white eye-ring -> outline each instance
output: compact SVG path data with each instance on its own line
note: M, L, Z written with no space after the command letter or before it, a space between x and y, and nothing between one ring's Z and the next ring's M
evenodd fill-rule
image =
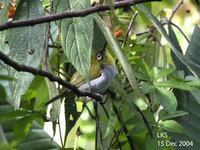
M103 57L102 53L98 53L96 57L98 59L96 60L101 60Z

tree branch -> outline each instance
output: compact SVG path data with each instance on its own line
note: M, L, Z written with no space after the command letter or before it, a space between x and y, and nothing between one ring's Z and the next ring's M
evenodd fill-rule
M12 67L18 71L20 72L21 71L32 73L34 75L39 75L45 77L46 77L51 81L55 81L62 85L62 86L66 87L71 90L78 96L87 96L98 101L101 101L102 99L102 97L101 96L91 92L81 91L74 85L61 79L60 77L54 75L49 72L42 70L38 68L30 67L23 64L20 64L12 60L8 57L2 52L0 50L0 60L1 60L6 64Z
M27 26L32 26L38 24L49 22L66 18L75 17L83 17L90 14L97 12L103 11L110 10L110 6L107 4L103 4L105 5L99 5L85 9L72 11L65 11L61 13L45 16L32 19L23 20L17 21L9 21L0 25L0 31L2 31L11 28ZM147 2L158 1L163 1L161 0L125 0L123 1L115 2L113 5L115 9L120 8L126 7L129 6L136 4Z
M184 3L184 1L182 0L180 0L178 4L177 5L173 11L172 9L172 13L169 19L168 18L169 22L171 22L173 18L176 13Z

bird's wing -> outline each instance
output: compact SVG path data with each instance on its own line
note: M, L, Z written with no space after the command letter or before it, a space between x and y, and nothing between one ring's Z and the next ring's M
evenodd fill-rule
M75 72L71 79L70 83L76 86L77 87L78 87L86 83L86 81L82 75L80 73L76 72L76 74Z

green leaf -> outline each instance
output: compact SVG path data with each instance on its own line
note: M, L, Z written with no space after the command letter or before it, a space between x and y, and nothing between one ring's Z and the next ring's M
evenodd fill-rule
M176 111L177 107L177 102L176 98L172 92L166 89L158 87L156 87L155 94L157 98L160 103L169 114L173 114Z
M146 94L149 93L153 92L155 89L156 88L155 85L154 85L150 83L146 82L142 84L141 88L142 92Z
M4 7L0 9L0 24L4 23L4 22L8 21L7 10L8 9L6 9L9 4L9 1L5 0L2 0L1 3L4 3ZM0 31L0 51L3 51L4 45L5 44L6 30L2 31Z
M130 129L126 135L128 136L142 133L143 132L147 131L146 126L143 124L138 124L135 126L131 129Z
M178 108L179 110L183 110L188 112L188 115L175 118L184 128L185 130L185 134L177 134L177 133L172 135L173 139L177 141L193 141L193 145L192 149L197 150L199 149L200 145L200 136L199 138L200 130L200 125L199 127L200 121L200 113L199 109L200 105L197 101L199 101L200 97L192 97L194 96L190 94L190 92L179 90L175 90L174 92L176 96L179 103ZM195 92L198 92L199 94L199 89Z
M159 46L158 42L149 41L147 42L145 42L144 46L145 56L141 56L144 57L145 62L147 63L150 68L155 67L153 66L158 66L159 58L160 48L160 44ZM154 36L156 36L156 39L159 41L161 38L160 34L157 31L156 33L155 31Z
M116 121L114 117L116 117L116 114L114 114L114 106L110 105L112 104L111 99L107 97L105 101L106 101L106 102L100 105L97 104L97 113L99 117L99 127L101 130L101 132L103 140L102 143L103 141L104 149L112 140L112 138L114 134L114 128L116 129L118 127L116 122L112 124L111 120L108 117L105 113L106 113L113 118L111 119L115 121ZM101 149L101 140L102 139L98 138L98 143L97 145L98 149ZM90 106L88 103L88 106L93 107L94 107L94 104L91 103ZM115 124L117 126L112 126ZM110 108L112 109L110 112Z
M150 26L151 25L151 21L150 21L149 17L148 17L139 9L134 5L135 6L132 6L133 9L139 12L139 14L141 18L146 24ZM146 8L150 11L151 9L151 3L148 3L144 4Z
M6 93L4 88L0 83L0 102L2 102L6 100Z
M158 76L160 70L156 67L152 67L154 68L151 68L150 73L150 81L152 82L156 81L155 77Z
M92 14L85 17L77 17L65 19L59 21L58 25L61 30L62 36L62 43L64 51L67 56L69 60L74 66L77 70L79 72L85 77L88 82L89 80L89 72L91 60L92 41L93 39L93 27L94 27ZM54 10L57 12L60 12L68 10L68 11L84 9L90 7L90 1L86 0L81 0L83 1L77 0L57 0L59 1L55 1L55 6Z
M200 80L192 80L194 81L187 82L187 85L198 88L200 88Z
M39 111L44 108L44 104L49 100L48 90L50 90L50 88L48 88L45 82L45 78L41 76L35 76L35 77L32 82L25 94L24 94L22 98L22 101L21 108L24 102L25 103L31 104L31 100L35 100L34 106L30 105L31 108L25 107L22 108L36 111ZM51 83L53 84L52 81ZM55 89L54 90L55 92Z
M106 44L106 40L104 35L96 22L97 21L94 21L94 25L93 40L92 51L96 52L95 53L100 51L98 50L102 50L102 49L105 45Z
M172 114L166 113L168 112L164 109L162 109L159 113L159 120L164 120L171 119L177 117L183 116L189 114L185 111L177 111Z
M74 101L75 95L71 96L73 97L67 97L65 100L65 121L66 121L65 125L66 129L65 134L65 141L66 143L67 139L69 133L74 126L75 126L76 122L81 114L82 113L77 111L77 106L75 100Z
M190 91L190 93L195 99L198 103L200 106L200 89L198 88L192 88L194 89Z
M115 88L115 92L119 94L120 94L120 95L125 102L125 105L122 106L124 106L128 108L128 109L125 110L127 111L131 110L132 113L137 114L137 117L141 120L139 121L143 121L143 124L144 122L149 132L151 132L150 125L146 117L137 105L130 97L128 94L121 85L118 80L115 79L117 78L114 78L112 83L111 86L111 88L112 86L114 90ZM126 116L128 119L129 115L128 117L126 113Z
M116 114L113 109L112 105L110 102L109 116L108 125L107 126L105 135L103 139L104 139L109 136L109 135L113 133L117 120L117 118Z
M191 86L190 86L185 82L178 81L174 80L166 80L168 81L155 82L154 84L157 86L162 87L166 87L175 88L188 91L192 90Z
M174 45L177 49L177 51L179 51L182 55L183 53L183 52L180 45L176 35L171 25L172 24L168 24L168 26L169 38ZM188 68L178 59L177 60L177 55L176 57L175 53L171 53L171 56L175 65L178 71L179 70L184 70L186 72L190 72Z
M172 134L173 139L178 142L179 141L192 141L193 143L192 149L198 150L200 146L200 138L199 136L200 132L199 123L200 125L199 119L200 121L200 113L199 109L200 103L200 92L199 88L193 88L193 90L189 92L180 90L175 90L174 92L177 98L179 104L178 107L179 109L184 110L188 112L188 115L186 116L176 118L177 121L184 127L185 131L185 135L181 134ZM199 64L199 59L200 55L199 50L200 47L199 42L200 37L199 36L200 30L198 26L196 26L193 32L190 43L185 55L190 59L191 59L197 64ZM199 77L200 73L198 68L194 68L197 75L198 75ZM186 75L191 75L191 72L186 72ZM198 85L198 80L197 83Z
M188 57L186 57L180 53L176 46L171 40L167 34L167 33L162 24L158 21L156 17L151 14L151 12L145 8L142 4L137 4L136 6L142 11L144 11L142 12L146 14L145 15L149 17L154 24L163 36L167 41L169 45L177 57L184 65L190 69L191 69L196 72L198 70L200 70L200 66L198 62L198 64L193 62L190 58L189 60Z
M5 119L19 117L25 116L29 114L30 114L30 112L26 110L15 110L17 111L13 111L3 115L0 115L0 120Z
M138 118L134 116L134 117L129 118L129 119L124 122L126 125L131 125L136 124L140 121L139 118Z
M117 57L121 64L125 72L130 83L130 84L135 91L136 95L137 95L144 100L146 100L146 98L142 92L141 91L137 83L134 73L130 64L126 56L120 48L116 41L112 35L107 25L106 24L98 14L93 14L93 16L95 20L99 26L103 33L107 41L111 47L111 48Z
M6 75L0 75L0 81L3 80L11 80L13 79L9 77Z
M188 48L187 48L185 56L189 59L193 61L196 64L200 64L200 58L199 60L200 54L200 50L199 52L200 46L200 41L199 43L200 37L200 29L198 25L196 25L191 38ZM198 76L200 75L200 71L199 67L193 67L193 71L194 69L195 71L198 75Z
M152 127L153 137L155 138L152 138L148 133L145 138L145 142L144 142L146 150L161 150L165 149L163 150L169 150L165 148L167 147L161 146L160 146L158 142L162 140L156 137L158 137L157 135L160 129L156 126L153 128ZM168 139L161 139L165 141L166 140Z
M60 114L60 110L61 102L62 101L58 100L54 102L53 101L51 109L50 116L49 120L54 121L56 121L58 118ZM55 82L50 82L49 80L45 79L49 92L49 97L52 98L58 95L58 93L59 95L58 90L56 86ZM41 108L40 102L35 103L40 105ZM38 98L37 101L39 101L39 97L36 98Z
M155 75L154 79L155 81L159 79L160 78L164 77L172 73L175 69L176 68L169 68L165 69L159 70L157 74Z
M17 138L18 139L20 140L25 138L25 137L28 133L32 124L33 120L33 118L30 114L30 116L26 116L16 121L15 125L14 126L14 132Z
M27 149L31 150L44 149L59 149L60 146L45 132L41 126L39 126L34 120L28 135L21 141L16 142L16 137L14 133L13 129L18 119L14 118L8 119L8 118L4 120L1 120L1 128L4 140L7 142L11 143L11 146L13 150L16 149ZM0 115L14 111L14 108L10 105L6 104L4 105L0 105ZM20 127L21 123L19 122L18 121L19 125L18 127L22 130L16 131L17 132L19 133L16 134L20 134L19 132L21 132L25 129L21 129L23 127ZM26 118L28 122L29 119L32 120L29 118ZM1 147L2 149L2 145L0 145ZM20 136L22 135L18 135ZM1 142L0 144L2 144Z
M176 121L172 120L166 120L164 121L159 123L159 126L163 129L169 132L180 133L184 133L185 132L183 127Z
M34 67L38 67L40 63L44 46L45 40L46 24L39 24L39 25L24 27L16 28L11 30L8 42L10 49L9 57L17 62L21 64L25 64L28 66ZM19 107L20 99L21 99L21 95L23 95L28 88L32 81L34 76L32 74L26 73L20 73L14 69L13 68L9 68L9 75L17 80L10 82L11 96L12 94L11 100L15 107ZM40 0L39 1L21 0L18 5L17 9L15 13L14 20L19 20L30 19L38 17L44 16L44 10Z

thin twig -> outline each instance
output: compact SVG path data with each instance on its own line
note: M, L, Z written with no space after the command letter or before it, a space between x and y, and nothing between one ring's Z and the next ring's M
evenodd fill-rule
M129 34L131 30L131 28L137 16L138 12L137 10L132 18L127 30L124 42L123 41L122 48L126 45L126 44Z
M181 28L177 26L177 25L172 22L170 22L167 20L160 23L163 25L165 25L169 23L175 27L180 31L178 32L182 32L181 33L189 44L189 40L185 34L181 29ZM141 32L137 32L136 35L139 36L146 34L150 33L149 32L149 28L148 30ZM155 31L153 30L157 30L157 29L154 25L154 27L151 27L151 32Z
M77 17L83 17L93 13L98 12L109 10L110 10L110 6L107 4L103 4L105 5L97 5L93 7L88 8L80 10L70 11L64 11L64 12L51 15L40 17L32 19L23 20L15 21L9 21L0 25L0 31L2 31L11 28L27 26L32 26L38 24L45 23L62 19L66 18ZM160 1L162 0L124 0L126 1L121 1L113 3L114 9L121 8L137 4L147 2Z
M103 141L102 133L99 122L98 107L98 103L95 102L97 101L93 101L94 108L95 114L96 129L95 145L95 150L97 150L98 146L97 148L98 142L98 132L99 134L99 138L101 139L99 139L101 147L102 150L104 150Z
M48 23L46 34L46 38L44 52L44 69L45 71L49 71L48 68L48 47L49 49L48 45L49 41L50 27L50 23Z
M43 66L45 71L49 71L48 66L48 51L49 53L48 47L49 49L48 45L49 41L50 30L51 26L49 21L47 28L46 35L46 36L45 40L46 38L45 42L44 55L44 66Z
M89 114L92 119L95 119L95 117L92 113L87 105L85 105L85 107L87 110Z
M179 31L180 33L181 31L181 33L189 44L189 40L185 34L181 29L181 28L172 22L170 22L170 24L177 28Z
M59 67L58 66L59 70L58 69L54 68L56 67L51 67L53 71L57 72L59 75L60 76L61 75L66 79L70 79L70 77L66 74L64 74L64 73L60 71L61 70L64 71L65 71L64 68Z
M46 38L44 52L45 50L44 55L44 67L45 71L49 71L48 66L48 57L49 49L48 51L49 46L48 48L49 40L50 35L49 37L50 33L51 34L50 32L51 28L51 24L49 21L48 24L46 34ZM49 13L50 16L52 14L53 4L53 0L50 0L50 8L48 13Z
M60 122L60 118L58 118L58 125L59 131L60 141L63 149L65 147L63 142L62 135L61 127Z
M123 122L123 120L121 118L115 105L113 105L113 109L118 119L122 126L124 133L127 134L128 133L128 129L127 128ZM132 150L134 150L135 149L134 142L131 136L129 135L125 136L127 137L128 142L131 149Z
M119 147L118 148L119 150L122 150L122 146L121 146L121 143L120 143L119 138L118 138L120 133L117 136L116 140L114 141L116 135L113 136L109 145L106 150L110 150L112 146L113 148L114 144L116 144L118 142L118 145ZM114 142L113 141L114 141Z
M173 11L172 9L172 13L169 19L169 21L170 23L176 13L184 3L184 0L180 0L179 2L174 9Z
M55 48L60 49L63 47L60 45L51 44L47 45L51 48Z

